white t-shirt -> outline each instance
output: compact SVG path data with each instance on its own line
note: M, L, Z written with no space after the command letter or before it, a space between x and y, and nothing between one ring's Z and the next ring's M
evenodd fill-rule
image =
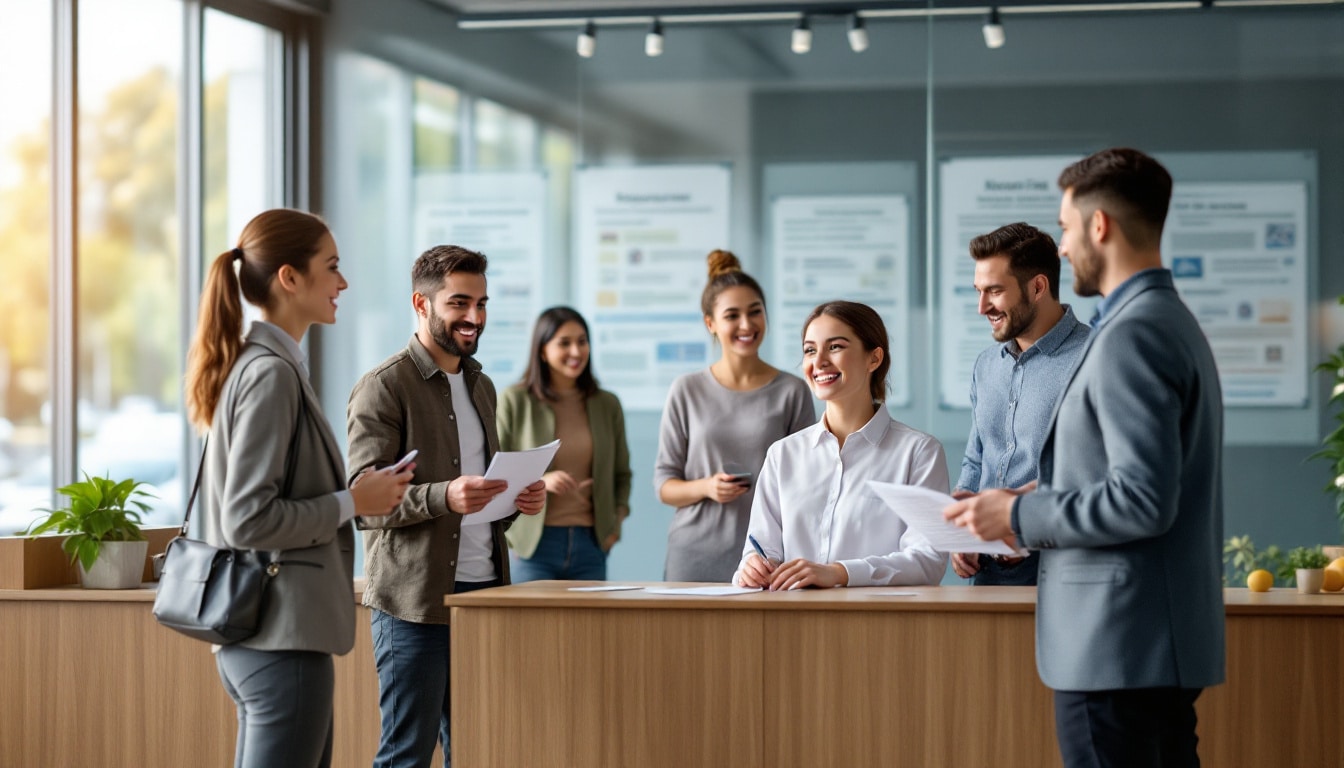
M463 476L479 476L485 473L486 437L481 421L468 391L463 375L460 371L455 374L445 372L451 388L453 412L459 416L456 420L461 456L460 471ZM463 525L461 529L461 540L457 561L456 580L466 582L481 582L495 580L499 575L491 556L493 540L491 525Z

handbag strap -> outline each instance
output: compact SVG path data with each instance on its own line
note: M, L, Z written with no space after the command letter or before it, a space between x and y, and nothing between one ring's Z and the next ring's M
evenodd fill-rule
M297 468L297 456L300 427L306 415L307 408L306 397L302 385L302 377L293 363L279 355L271 354L262 354L252 359L247 365L263 357L277 357L285 361L293 370L300 383L299 404L295 425L287 451L284 480L282 490L282 497L287 498L292 494L293 479ZM209 437L208 434L204 440L196 475L179 535L188 536L190 518L200 486L204 467Z

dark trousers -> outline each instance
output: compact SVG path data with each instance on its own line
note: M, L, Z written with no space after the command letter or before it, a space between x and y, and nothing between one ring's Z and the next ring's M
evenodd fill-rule
M330 766L332 758L334 664L330 654L298 651L264 651L238 646L224 646L217 651L215 660L224 688L236 705L238 724L234 768L267 768L271 766L314 768Z
M1054 691L1054 700L1057 737L1065 768L1198 768L1195 702L1202 690L1168 687L1105 691Z
M429 768L436 743L443 744L444 766L451 766L450 738L450 626L445 624L425 624L403 620L374 609L371 613L371 633L380 690L381 731L379 748L373 762L374 768ZM454 589L455 594L501 585L499 579L488 582L456 582Z
M1032 551L1025 559L1011 564L1002 563L992 555L984 554L979 555L979 569L972 579L972 584L976 586L1033 586L1037 585L1040 555L1039 551Z

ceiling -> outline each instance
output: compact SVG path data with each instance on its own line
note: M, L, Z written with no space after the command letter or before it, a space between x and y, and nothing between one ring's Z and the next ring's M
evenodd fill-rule
M502 15L520 13L536 14L581 15L589 13L615 13L630 12L636 15L647 15L651 10L684 9L722 10L727 6L746 10L757 9L778 9L782 7L851 9L877 5L877 3L848 0L821 0L806 2L782 2L778 0L731 0L726 3L719 0L429 0L462 15ZM909 6L923 6L922 2L899 3ZM885 3L890 6L897 3Z

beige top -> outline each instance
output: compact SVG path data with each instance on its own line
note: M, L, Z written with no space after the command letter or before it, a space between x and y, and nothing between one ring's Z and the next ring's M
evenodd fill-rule
M545 525L549 527L570 526L592 527L594 523L592 482L584 483L592 479L593 439L586 408L586 401L581 391L576 389L559 393L559 400L549 404L555 415L555 434L561 441L550 470L566 471L583 486L575 491L562 495L548 494Z

